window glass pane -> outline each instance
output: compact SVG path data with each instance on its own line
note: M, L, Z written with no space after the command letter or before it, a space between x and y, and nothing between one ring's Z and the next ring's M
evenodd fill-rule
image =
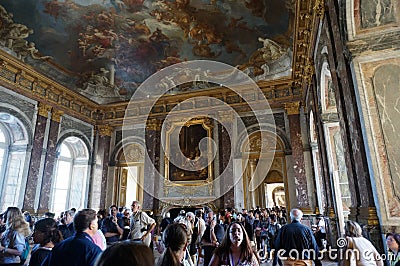
M6 142L5 135L0 126L0 143L5 143Z
M22 180L23 168L24 170L25 152L11 152L9 155L8 169L7 174L5 181L4 200L4 206L17 206L18 204Z
M61 145L60 152L60 157L72 158L71 157L71 152L67 145L66 146L63 142Z
M71 163L69 162L63 161L59 161L58 164L57 175L55 187L58 189L68 189L70 176L70 171Z
M3 160L5 152L5 149L4 148L0 148L0 173L2 172Z
M52 211L57 213L72 207L79 209L84 207L86 188L88 164L88 160L87 156L88 152L86 146L82 140L76 137L67 137L60 146L60 155L57 162L56 177L53 187L52 200Z

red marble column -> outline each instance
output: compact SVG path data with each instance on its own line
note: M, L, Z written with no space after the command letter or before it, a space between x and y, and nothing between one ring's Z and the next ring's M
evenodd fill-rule
M56 160L56 153L58 134L60 124L61 116L63 115L63 111L53 110L52 113L50 124L46 153L45 162L40 194L39 203L38 213L43 213L49 211L49 205L51 190L52 181L54 173L54 167Z
M89 188L90 192L88 201L91 208L107 208L106 203L107 180L108 174L108 170L110 149L111 137L113 130L113 128L107 125L97 125L98 132L95 136L94 144L93 160L90 183L89 184Z
M36 121L35 130L30 161L24 200L23 205L23 210L29 211L31 214L35 212L35 200L39 177L41 176L40 168L42 155L44 149L43 145L44 143L46 127L49 111L51 111L51 106L40 103L38 107L38 113Z
M152 119L147 122L146 127L145 140L146 144L146 148L149 158L145 155L144 170L144 184L143 199L142 208L148 210L154 210L156 214L159 207L159 199L157 198L157 194L159 190L159 185L155 178L156 173L154 173L152 165L154 165L154 168L158 171L160 171L160 157L161 135L161 129L162 123L160 120Z
M290 133L290 138L292 150L294 176L294 180L290 181L294 183L296 192L296 206L292 206L302 209L304 213L311 213L310 203L308 197L307 181L306 176L303 150L303 146L301 134L300 118L300 114L299 110L300 104L299 102L293 102L291 103L286 103L284 107L287 113L288 117Z
M233 177L224 184L220 183L221 190L226 191L226 188L229 188L228 192L224 194L221 198L222 202L220 207L224 208L230 207L234 207L234 187L233 164L233 159L229 162L231 156L232 158L231 149L231 142L230 138L229 133L233 131L233 115L227 114L224 111L224 114L219 114L219 121L225 125L219 124L218 123L219 146L219 150L221 151L219 155L219 169L220 175L225 170L227 175Z

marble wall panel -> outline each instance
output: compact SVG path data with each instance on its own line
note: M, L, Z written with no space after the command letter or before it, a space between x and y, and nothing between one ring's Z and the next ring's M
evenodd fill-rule
M398 136L400 132L400 127L398 122L400 119L400 94L399 90L400 78L400 59L396 51L375 53L377 54L360 57L355 59L355 67L357 80L361 86L359 90L361 106L365 121L366 135L371 158L372 172L374 187L374 192L379 202L381 223L383 227L396 225L400 230L400 175L398 169L400 165L400 157L396 149L400 144Z

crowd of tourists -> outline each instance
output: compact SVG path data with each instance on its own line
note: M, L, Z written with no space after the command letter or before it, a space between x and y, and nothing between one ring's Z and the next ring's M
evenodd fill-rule
M66 265L89 266L134 265L181 266L215 266L219 265L242 266L256 266L266 261L273 265L321 265L319 254L326 248L327 229L324 217L318 214L312 227L302 223L303 215L301 209L292 209L288 215L285 209L280 207L238 211L228 208L217 213L206 207L186 212L183 208L175 218L167 211L159 223L149 214L142 211L139 201L133 201L130 209L119 208L115 205L110 206L108 212L89 209L76 210L72 209L67 210L57 217L52 213L47 213L35 222L28 213L22 213L18 207L9 207L0 217L0 265L62 266ZM347 249L356 250L365 255L346 258L343 264L356 265L384 265L382 258L370 241L363 236L360 225L353 221L346 221L345 225ZM390 233L386 236L389 255L386 260L391 266L400 266L400 234Z

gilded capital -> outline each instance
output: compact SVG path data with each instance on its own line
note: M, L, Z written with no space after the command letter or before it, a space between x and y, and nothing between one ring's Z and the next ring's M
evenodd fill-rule
M40 102L38 106L38 113L39 115L47 118L48 117L48 113L51 111L52 107L41 102Z
M324 17L325 9L325 5L324 0L318 0L315 2L314 11L318 17L322 19Z
M61 120L61 118L64 113L64 112L59 110L53 109L51 118L52 120L58 122L58 124Z
M300 103L299 101L295 101L297 102L284 103L284 107L288 115L295 115L300 113Z
M99 135L102 136L111 136L113 132L113 127L112 127L108 125L99 125L97 126L99 133Z
M161 120L153 119L149 119L146 124L146 129L149 130L159 131L161 130L162 122Z

